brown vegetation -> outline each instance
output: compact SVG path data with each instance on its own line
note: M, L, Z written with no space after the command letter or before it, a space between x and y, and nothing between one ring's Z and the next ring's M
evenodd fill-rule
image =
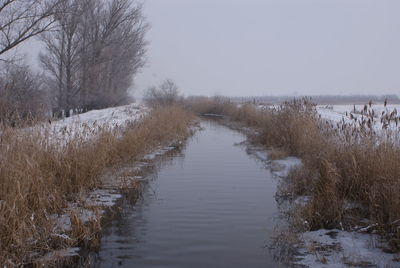
M343 122L337 126L333 126L329 123L319 118L314 105L309 99L294 100L273 108L257 109L252 104L238 105L224 99L193 98L187 102L190 108L200 114L215 113L224 115L235 121L239 121L248 126L254 127L259 133L256 140L269 148L275 148L301 158L303 165L290 172L284 196L292 196L307 195L311 197L310 202L300 211L295 212L302 216L304 223L301 228L311 230L322 228L339 228L354 229L356 225L361 226L368 224L361 220L367 219L374 224L369 230L374 229L379 232L389 240L394 249L400 250L400 148L396 139L383 137L373 131L369 121L373 120L370 113L366 113L363 118L350 123ZM387 127L387 121L395 120L395 112L382 115L382 128Z
M284 150L272 147L271 147L268 152L268 157L269 159L274 160L284 159L288 157L288 153Z
M49 251L60 247L51 236L53 227L50 215L61 213L69 201L73 201L79 193L101 186L100 176L106 168L139 159L146 153L163 143L182 140L189 135L189 125L193 118L190 114L178 107L164 107L153 111L143 120L130 125L123 129L97 129L95 138L87 139L82 135L76 135L66 143L56 142L49 134L43 135L43 130L22 131L11 128L2 128L0 135L0 264L10 267L32 263L37 258ZM74 240L70 244L77 243L81 238L83 225L78 218L71 215L74 224L71 236Z

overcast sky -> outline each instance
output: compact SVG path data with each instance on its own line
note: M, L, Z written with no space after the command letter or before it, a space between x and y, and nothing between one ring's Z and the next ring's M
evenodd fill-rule
M400 0L381 0L145 0L144 5L144 12L151 26L148 36L149 41L147 66L136 78L136 93L168 77L175 80L185 95L209 95L220 94L234 96L254 95L309 94L361 94L400 93Z
M152 27L148 35L150 43L148 57L148 66L137 79L137 87L143 88L167 77L174 79L186 94L263 95L275 94L392 93L400 92L400 1L371 0L169 0L146 0L145 5L145 13Z

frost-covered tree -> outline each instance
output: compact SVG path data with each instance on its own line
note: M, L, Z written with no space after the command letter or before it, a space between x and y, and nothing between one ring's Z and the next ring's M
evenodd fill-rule
M145 50L146 46L145 35L148 26L142 15L142 6L127 0L64 0L62 8L65 12L58 13L56 24L60 26L56 30L43 35L43 39L46 45L46 52L41 54L41 62L48 76L48 83L52 87L54 106L67 112L71 109L89 110L95 108L102 108L123 103L128 97L128 91L132 84L135 73L143 66L145 59Z

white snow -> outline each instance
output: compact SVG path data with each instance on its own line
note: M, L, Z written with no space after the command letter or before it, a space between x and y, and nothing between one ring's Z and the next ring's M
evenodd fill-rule
M247 143L246 151L253 156L259 160L265 163L267 168L269 168L274 175L280 178L286 178L290 170L296 166L301 165L302 163L300 158L290 156L286 158L278 160L271 160L269 156L270 151L264 149L263 147L250 144Z
M396 261L399 257L399 255L382 252L382 248L387 248L386 243L381 241L378 235L344 231L338 230L331 230L319 229L321 230L306 232L301 235L305 245L300 250L300 254L304 256L295 264L304 265L307 267L319 268L328 267L334 268L345 267L382 267L389 268L400 267L400 262Z
M142 120L149 112L149 108L144 105L132 103L128 105L98 110L93 110L82 114L76 115L63 119L57 121L47 122L28 129L29 130L39 130L43 135L47 134L53 143L54 142L64 144L74 137L80 137L85 139L89 139L96 136L100 130L108 130L116 128L123 128L128 124L133 122Z
M107 208L113 207L119 199L123 197L120 193L119 189L121 188L124 180L121 176L126 172L121 167L120 172L109 173L105 172L104 176L113 177L105 179L104 186L106 188L96 189L87 193L82 193L78 199L78 201L69 203L67 208L64 209L64 213L59 215L55 214L49 216L49 219L54 222L53 232L52 236L65 240L71 239L68 235L72 230L71 214L75 214L84 224L93 221L98 221ZM144 156L142 161L135 162L129 167L133 174L140 173L140 170L144 169L150 165L154 165L148 161L156 161L157 158L175 149L174 142L170 142L172 143L165 146L160 146L155 149ZM59 257L68 257L75 256L79 250L79 248L68 248L63 250L52 252L46 255L45 258L52 259ZM142 176L137 176L135 175L131 177L132 182L137 181L141 182L146 179Z
M128 187L134 183L146 180L146 175L137 175L140 174L145 174L148 167L154 165L161 156L175 149L181 145L181 141L177 140L173 140L168 144L159 146L142 157L141 161L135 162L129 165L129 180L127 184L126 170L121 167L117 170L106 170L102 176L103 183L102 187L89 192L85 192L77 194L76 201L68 203L67 207L59 214L46 215L53 225L53 231L52 236L57 239L67 240L71 239L69 235L73 228L71 219L71 215L75 216L84 224L93 221L99 221L106 209L114 206L118 200L123 197L120 190L123 186ZM74 138L78 137L84 140L93 139L103 130L122 129L129 124L139 122L149 114L150 109L142 104L132 104L123 106L92 111L60 120L43 123L27 128L21 130L21 134L31 133L34 135L43 135L52 144L60 145L60 148ZM69 248L61 250L50 252L42 260L53 260L59 257L69 257L78 255L79 248ZM199 128L194 127L190 130L194 131Z
M106 189L98 189L89 193L87 198L90 200L91 205L96 206L100 206L109 207L113 206L116 202L116 201L122 197L122 195L114 192L114 191Z
M323 119L329 120L335 123L337 123L344 119L347 121L345 122L351 122L351 121L345 114L346 111L342 113L343 112L339 112L332 109L329 109L321 107L317 107L317 111L318 113L321 117Z
M387 243L379 235L366 233L365 232L372 228L362 228L357 231L329 230L322 229L315 231L304 232L300 234L301 246L298 248L300 256L296 256L297 260L294 264L302 267L319 268L368 267L376 267L389 268L400 267L400 255L383 252L383 249L390 249ZM321 118L335 124L340 122L351 123L355 122L350 117L345 115L351 113L359 119L361 118L360 112L364 107L364 105L356 105L356 113L353 113L354 105L334 105L332 106L317 106L317 111ZM297 165L301 165L301 161L299 158L291 157L281 160L270 161L266 152L256 150L251 153L261 160L266 162L273 174L281 178L286 178L290 169ZM395 109L400 110L400 105L373 105L367 109L373 109L375 114L373 129L377 133L393 135L397 133L395 124L392 122L387 130L383 130L379 118L383 112L390 113ZM304 206L311 200L311 196L299 196L294 201L294 205L299 206ZM346 203L346 208L359 207L352 203ZM259 106L258 109L265 109L266 106Z
M80 125L84 124L88 125L109 126L114 127L123 126L129 122L135 121L142 116L144 111L148 111L147 107L143 105L134 103L128 105L98 110L93 110L82 114L76 115L57 121L52 124L54 129L61 129L64 127L74 125Z
M318 105L316 109L321 118L329 121L335 124L341 122L343 119L345 123L351 123L355 121L350 118L350 113L360 121L361 117L360 111L364 109L364 105L355 105L356 111L354 114L354 105ZM374 111L374 116L373 129L378 132L382 130L382 125L380 121L380 117L383 112L389 114L396 109L398 111L400 111L400 104L387 105L386 107L382 104L372 104L372 106L367 106L369 111ZM260 110L268 108L272 109L279 107L276 105L259 105L258 108ZM396 126L393 120L387 130L396 130Z
M264 151L255 151L254 154L255 157L262 161L267 161L268 159L268 153Z
M271 170L274 175L279 177L282 178L286 178L288 175L290 170L293 168L302 164L301 159L297 157L287 157L287 158L280 160L273 160L271 163Z
M385 108L383 104L372 104L372 107L375 111L377 115L381 114L382 111L391 111L396 108L398 111L400 107L400 104L387 104L387 106ZM353 112L354 110L354 105L331 105L332 111L333 111L340 114L344 114L347 112ZM364 107L364 105L355 105L356 111L361 111ZM327 106L318 106L319 108L323 108Z
M58 250L50 252L40 259L45 263L48 262L50 263L55 260L56 260L61 257L74 257L79 256L80 247L72 247L66 249Z
M334 105L329 107L325 106L317 106L317 111L321 118L332 121L332 122L337 123L343 120L347 123L352 122L349 116L351 112L359 121L361 117L360 111L364 108L364 105L355 105L356 113L354 113L354 105ZM373 126L374 130L382 130L382 125L380 121L380 117L382 113L389 114L396 109L398 112L400 109L400 105L387 105L386 107L383 105L372 105L372 107L367 106L368 111L374 111L374 116L375 118ZM393 130L395 124L392 121L391 127ZM347 112L348 116L345 116Z
M143 157L143 160L150 161L156 159L156 158L165 154L168 152L173 150L177 148L174 146L167 146L163 147L161 146L154 150L154 151L147 154Z

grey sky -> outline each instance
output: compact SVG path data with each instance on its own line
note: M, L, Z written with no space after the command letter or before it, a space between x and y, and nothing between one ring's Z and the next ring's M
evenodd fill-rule
M173 78L185 94L210 95L216 94L233 95L323 94L378 93L400 93L400 1L372 0L181 0L146 0L145 5L145 13L152 26L148 36L150 43L148 57L148 65L136 80L138 89L157 83L165 77Z
M211 95L218 94L234 96L256 95L309 94L367 94L400 93L400 0L144 0L145 14L152 27L148 34L149 45L147 66L136 78L136 95L149 86L157 84L166 77L175 80L185 95ZM28 51L30 62L34 62L39 48L36 41L25 45L22 51Z

